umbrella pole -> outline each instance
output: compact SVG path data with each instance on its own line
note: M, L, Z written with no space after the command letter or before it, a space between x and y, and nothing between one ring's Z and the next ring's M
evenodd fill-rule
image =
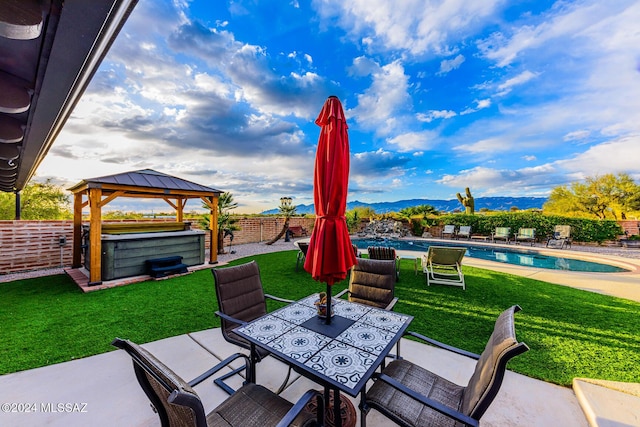
M328 325L331 323L331 313L332 307L331 309L332 299L332 286L327 281L327 292L326 290L327 296L326 313L326 317L325 324Z

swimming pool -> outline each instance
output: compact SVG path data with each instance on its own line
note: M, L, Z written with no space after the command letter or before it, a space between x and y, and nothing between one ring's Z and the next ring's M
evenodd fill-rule
M630 271L617 266L569 258L544 255L532 250L509 248L499 246L467 244L463 242L436 242L423 240L367 239L352 239L352 243L360 249L365 249L369 246L388 246L400 250L426 252L430 245L441 246L452 246L463 247L467 249L465 255L474 258L517 265L557 270L563 270L579 272L614 273Z

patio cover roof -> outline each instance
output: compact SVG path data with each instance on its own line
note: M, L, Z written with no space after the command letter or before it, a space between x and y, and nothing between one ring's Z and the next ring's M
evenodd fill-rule
M31 179L61 130L130 13L138 0L1 0L0 8L0 191L19 193Z

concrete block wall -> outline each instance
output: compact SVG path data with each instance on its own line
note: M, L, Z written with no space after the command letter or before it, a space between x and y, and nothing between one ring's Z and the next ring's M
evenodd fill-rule
M29 221L25 220L15 221L6 221L0 221L0 275L10 273L33 270L70 266L72 262L73 221ZM239 220L238 225L242 229L234 232L234 238L232 245L262 242L270 240L280 232L284 223L284 218L268 217L247 217ZM310 234L314 224L314 218L304 218L296 217L290 219L290 226L302 226ZM143 219L139 220L107 220L111 223L124 222L173 222L173 219ZM210 233L206 233L205 248L209 248ZM200 228L194 219L191 224L193 229ZM225 249L229 244L231 238L227 237L224 241ZM60 237L66 238L66 243L60 247Z

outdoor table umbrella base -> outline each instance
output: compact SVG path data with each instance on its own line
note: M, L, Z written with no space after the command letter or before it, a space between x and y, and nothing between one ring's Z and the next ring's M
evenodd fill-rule
M357 419L356 416L356 410L352 402L348 399L342 396L340 398L340 412L342 423L342 427L355 427ZM329 399L325 394L325 425L328 427L332 427L336 425L335 421L334 402L334 390L329 390ZM317 402L314 398L306 405L306 409L314 415L317 411Z

